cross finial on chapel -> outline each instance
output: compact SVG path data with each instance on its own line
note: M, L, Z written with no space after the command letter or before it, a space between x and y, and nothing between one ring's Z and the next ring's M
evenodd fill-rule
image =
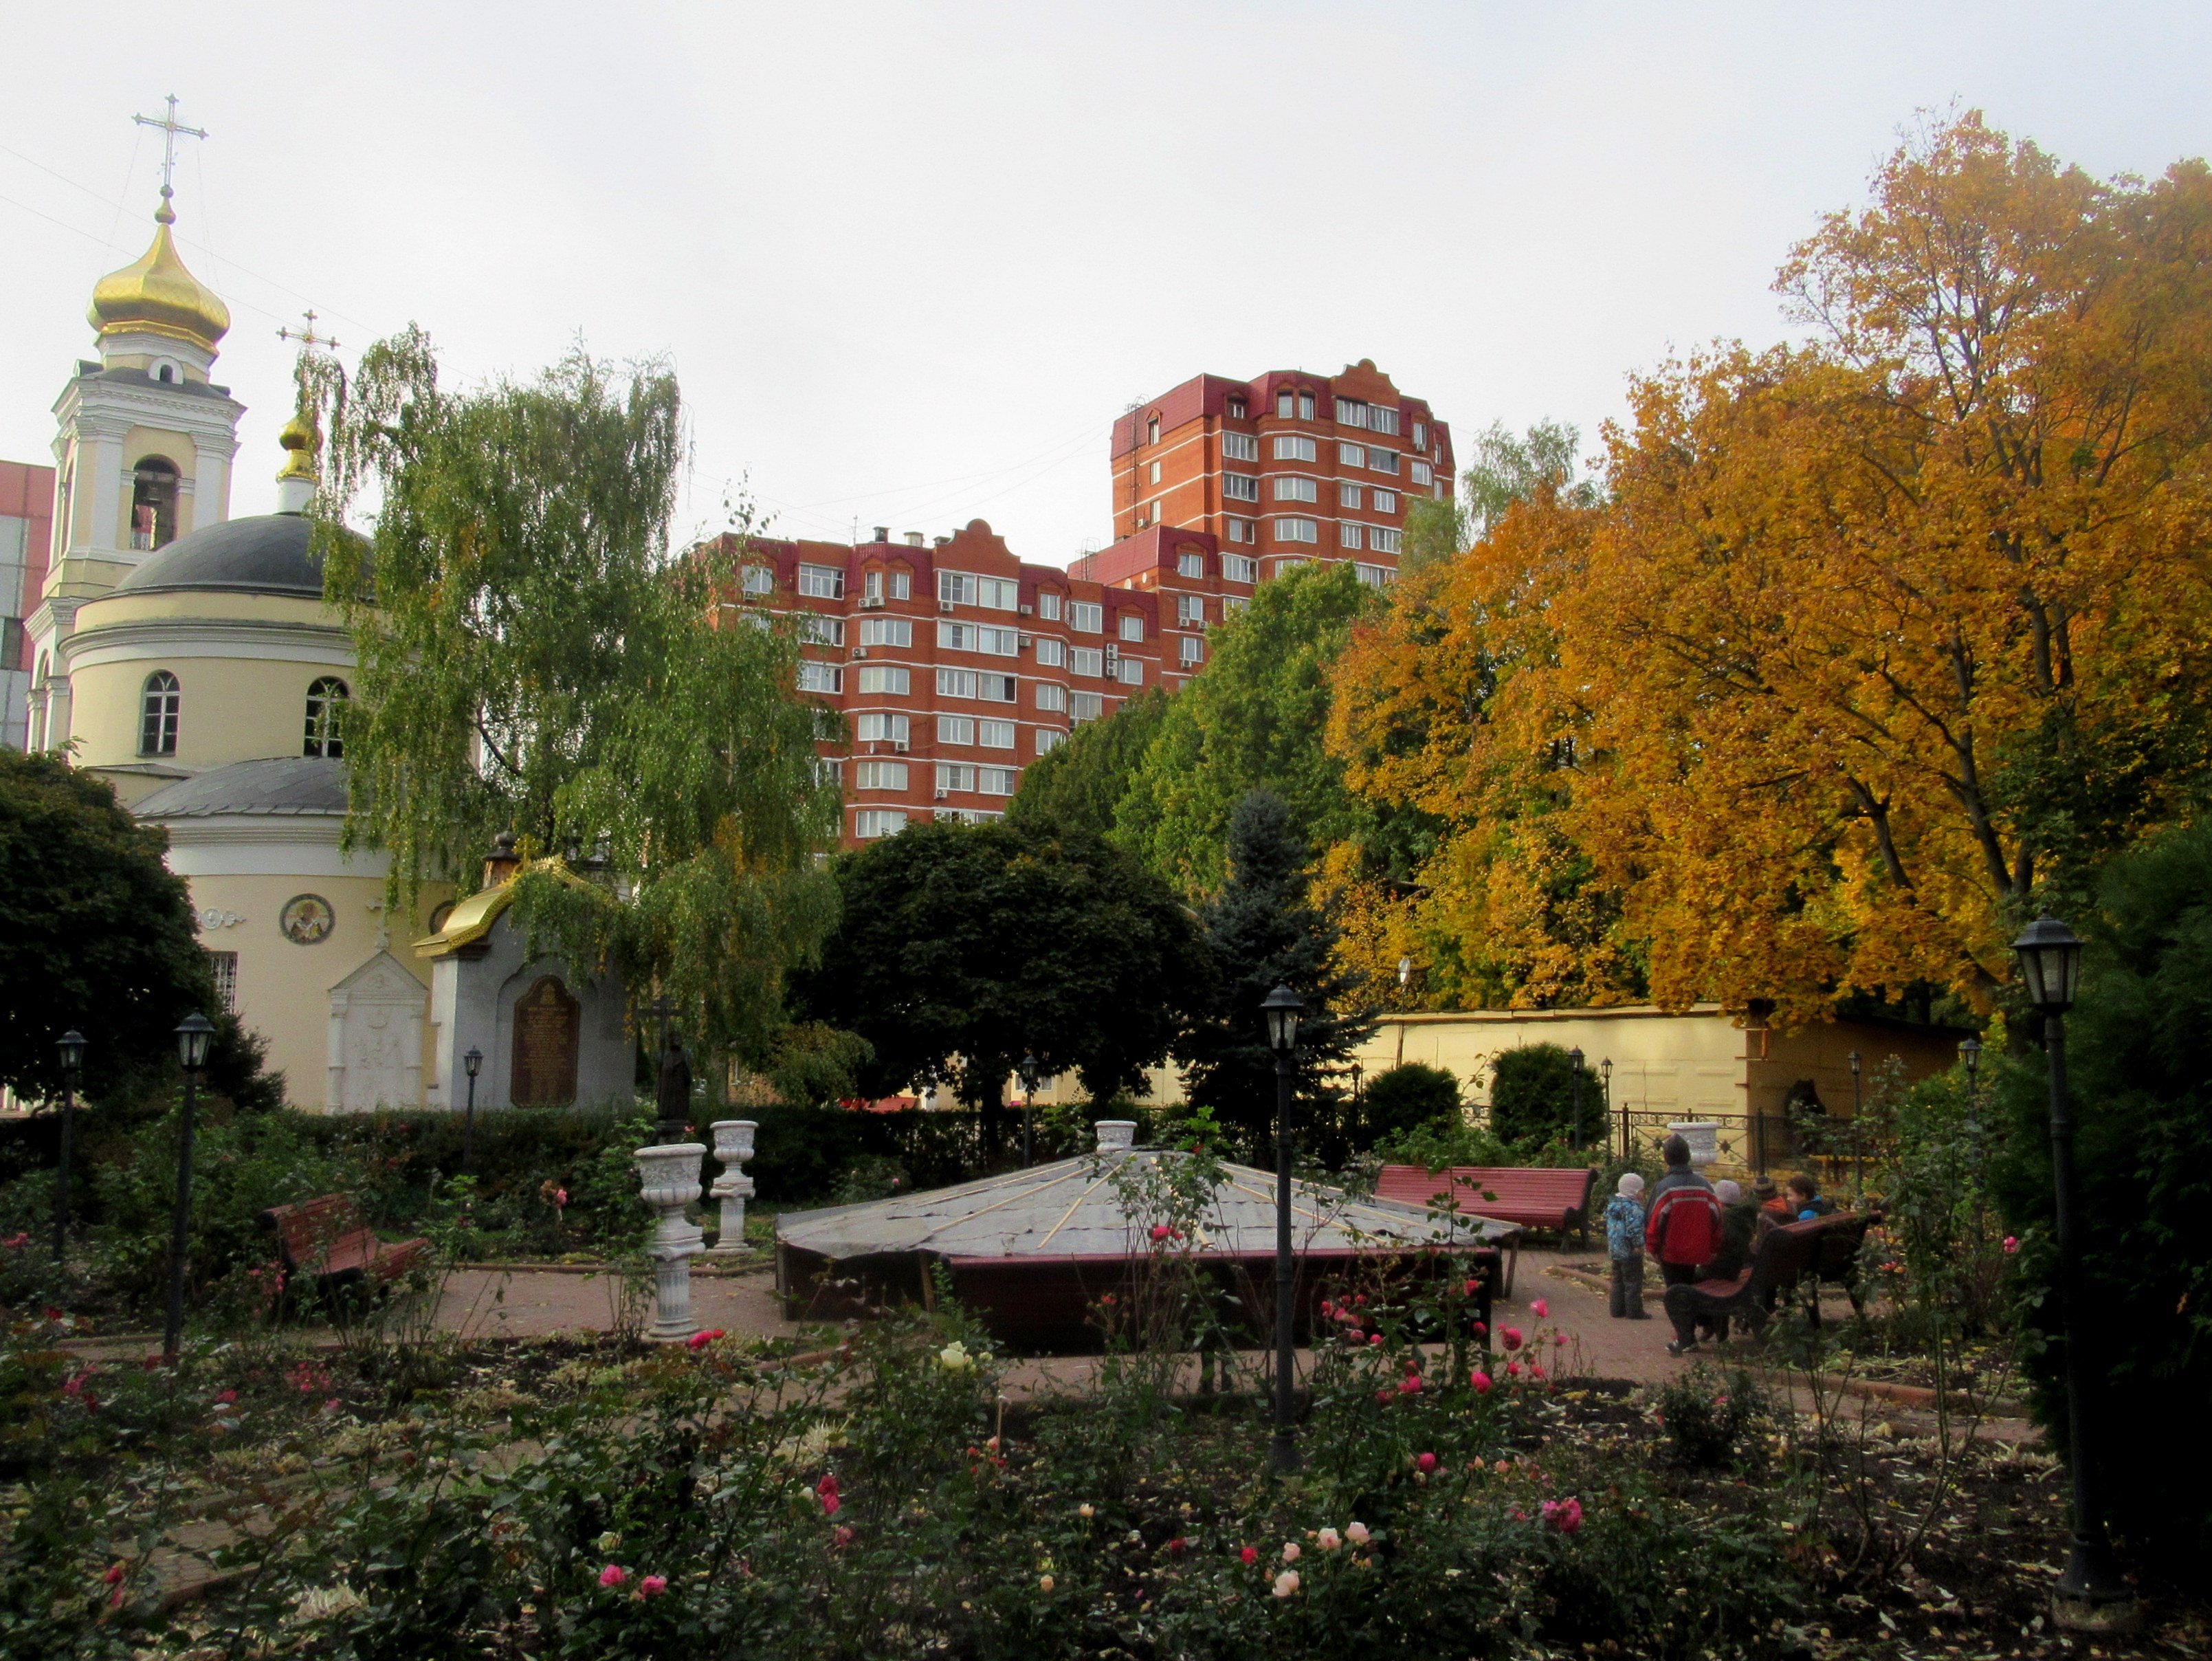
M292 331L288 326L280 327L276 332L281 339L295 340L304 348L326 347L334 350L341 344L335 338L318 334L313 328L318 314L310 307L304 312L305 326L301 331Z

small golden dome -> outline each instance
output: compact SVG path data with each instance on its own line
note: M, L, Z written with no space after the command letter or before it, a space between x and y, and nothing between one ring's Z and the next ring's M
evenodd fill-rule
M280 480L296 478L313 482L316 478L315 460L320 437L313 417L302 403L280 433L278 442L289 453L284 465L277 477Z
M186 341L212 351L230 326L230 313L223 301L193 277L177 253L169 228L175 219L165 189L162 203L155 216L158 229L147 252L135 264L102 277L96 285L88 319L103 337L122 333L149 333Z

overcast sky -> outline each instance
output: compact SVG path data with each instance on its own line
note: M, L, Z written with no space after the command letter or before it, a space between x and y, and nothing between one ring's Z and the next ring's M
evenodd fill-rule
M681 375L694 450L682 528L717 522L726 491L744 485L783 534L843 538L989 520L1025 559L1061 564L1109 531L1108 429L1117 412L1201 370L1237 377L1371 358L1468 440L1492 421L1572 420L1590 448L1632 372L1714 337L1778 338L1772 271L1822 211L1850 204L1917 110L1965 106L2097 173L2149 173L2207 150L2212 7L2199 3L781 3L144 5L10 8L0 125L0 458L49 461L52 404L93 339L82 315L96 277L138 256L150 234L161 141L129 120L173 91L208 142L184 143L176 192L185 258L234 313L216 376L247 405L233 512L270 510L291 361L275 329L313 304L350 357L372 338L419 321L458 377L533 374L580 337L605 357L668 359Z

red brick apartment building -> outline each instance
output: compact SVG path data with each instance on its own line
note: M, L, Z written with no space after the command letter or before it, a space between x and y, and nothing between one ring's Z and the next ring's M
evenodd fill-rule
M1408 496L1449 499L1454 473L1449 430L1365 360L1333 378L1279 371L1245 383L1203 375L1123 417L1113 435L1117 542L1061 569L1021 563L981 520L926 546L920 532L894 542L886 528L862 545L753 538L747 553L746 595L770 610L804 615L800 687L844 715L848 742L822 746L845 792L843 842L849 847L932 818L973 822L1001 817L1026 765L1146 686L1177 690L1205 665L1208 630L1248 603L1258 582L1303 561L1354 562L1363 580L1382 586L1394 577Z
M1155 402L1139 405L1116 422L1112 440L1115 536L1125 539L1161 526L1204 531L1216 537L1223 551L1260 561L1263 576L1302 560L1355 561L1379 584L1395 573L1408 499L1450 497L1455 472L1449 428L1433 418L1425 401L1403 397L1371 361L1364 360L1333 377L1279 370L1243 383L1205 374L1182 384Z
M28 691L31 678L30 647L23 623L40 603L49 563L56 474L52 466L0 461L0 745L21 750L27 745Z
M1052 567L1021 563L983 520L925 546L919 532L894 542L885 529L860 545L754 538L745 552L745 593L758 604L802 615L801 689L844 715L848 743L822 746L825 759L837 767L845 796L843 840L849 847L932 818L974 822L1001 817L1026 764L1060 744L1074 725L1109 715L1137 691L1161 684L1159 603L1150 592L1118 590Z

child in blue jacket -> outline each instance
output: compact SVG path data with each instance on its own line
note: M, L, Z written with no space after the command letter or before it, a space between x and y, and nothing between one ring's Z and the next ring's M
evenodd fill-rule
M1604 1214L1611 1271L1609 1313L1613 1318L1649 1319L1643 1299L1645 1214L1640 1197L1644 1189L1644 1178L1632 1171L1621 1175Z

